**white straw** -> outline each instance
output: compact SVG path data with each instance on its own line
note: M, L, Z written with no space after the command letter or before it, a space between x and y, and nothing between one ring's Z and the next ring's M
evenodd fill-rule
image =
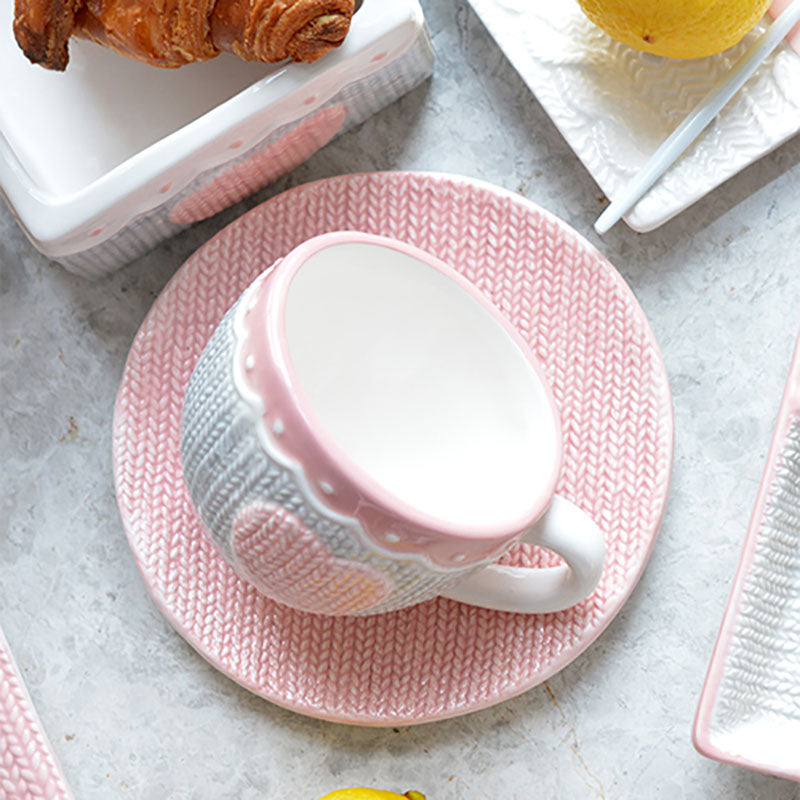
M600 234L605 233L624 216L708 125L763 61L778 45L800 19L800 0L794 0L772 23L767 30L739 60L727 75L715 85L689 115L663 143L644 166L597 219L594 228Z

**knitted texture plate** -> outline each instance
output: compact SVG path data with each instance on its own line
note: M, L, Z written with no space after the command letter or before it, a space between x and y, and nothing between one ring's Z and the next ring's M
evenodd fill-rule
M67 786L2 632L0 630L0 800L72 800L72 796Z
M767 28L763 20L738 44L709 58L672 59L641 52L613 39L589 20L575 0L469 0L470 4L593 178L612 201L619 195L656 150ZM764 62L681 157L630 210L624 219L635 231L651 231L674 217L736 174L800 132L800 57L784 42Z
M419 173L379 173L338 177L301 186L269 200L225 228L185 263L154 304L136 337L125 368L114 416L113 456L118 504L131 547L154 601L179 632L213 665L248 689L280 705L316 717L361 724L402 725L448 717L482 708L516 695L552 676L592 643L620 609L643 571L665 508L672 459L673 422L669 388L660 352L643 312L619 274L593 247L557 218L515 194L467 179ZM607 564L595 593L580 605L558 614L529 616L490 611L439 598L401 611L361 618L334 618L299 612L266 599L233 573L204 538L183 482L179 453L179 423L183 393L195 363L219 320L251 281L277 259L313 235L346 228L408 241L449 263L480 288L515 325L545 366L562 419L566 460L557 490L594 517L606 536ZM521 544L503 560L532 568L556 564L557 556Z
M800 760L798 753L800 738L800 342L798 338L771 444L739 564L698 707L693 734L697 750L711 758L800 781Z

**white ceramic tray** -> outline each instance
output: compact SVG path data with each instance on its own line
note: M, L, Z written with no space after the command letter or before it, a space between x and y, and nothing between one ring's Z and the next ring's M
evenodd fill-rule
M71 62L63 74L29 64L13 39L11 21L13 0L0 0L0 133L0 191L36 247L71 270L87 276L99 276L126 263L189 224L234 203L300 163L329 140L413 88L432 72L433 54L418 0L365 0L356 13L345 43L314 64L250 64L227 54L176 70L160 70L115 54L84 40L70 41Z
M711 661L695 721L694 742L700 752L712 758L800 781L800 338L798 341L762 480L731 595Z
M611 39L584 16L575 0L470 0L472 6L575 152L607 196L612 200L652 153L764 28L763 22L738 46L713 57L681 61L640 53ZM800 130L800 57L785 42L761 67L698 140L624 219L633 229L643 232L655 229Z

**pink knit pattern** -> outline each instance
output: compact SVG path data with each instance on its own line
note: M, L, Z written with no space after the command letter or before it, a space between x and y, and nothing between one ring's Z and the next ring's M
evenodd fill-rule
M382 602L391 594L393 586L390 578L372 567L333 556L299 518L280 506L257 502L241 510L234 521L232 542L233 556L243 573L265 594L292 607L318 613L345 614L366 611Z
M673 426L670 394L662 359L648 322L625 282L601 254L559 219L518 196L468 179L416 173L382 173L338 177L300 186L267 201L227 227L190 258L158 298L133 342L115 409L113 453L118 503L129 541L150 592L171 623L205 658L242 685L277 704L314 716L361 724L400 725L452 716L502 701L547 679L592 643L620 609L646 565L665 506L671 469ZM196 360L221 317L249 283L273 261L315 234L342 229L360 230L405 240L443 259L476 284L517 327L543 363L562 416L566 460L557 491L588 512L607 534L607 565L594 595L574 608L551 615L529 616L495 612L439 598L401 611L367 617L329 617L297 611L268 599L236 576L202 534L182 479L179 452L179 422L183 393ZM524 546L505 556L508 562L534 567L555 563L556 556Z
M0 630L0 800L71 800L71 794L64 780L59 767L3 635Z

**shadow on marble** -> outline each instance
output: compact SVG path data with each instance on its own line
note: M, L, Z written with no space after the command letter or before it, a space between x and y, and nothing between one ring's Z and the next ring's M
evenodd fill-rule
M770 199L768 189L781 180L791 181L790 173L797 172L800 164L800 136L798 136L743 170L679 215L651 233L637 234L621 223L602 238L593 233L588 238L612 260L622 261L621 255L627 250L631 238L638 238L637 246L651 251L655 260L675 247L676 242L691 240L717 223L740 205L751 203L752 225L742 228L741 234L748 233L770 218L778 210L775 199ZM655 273L644 260L640 260L635 278L646 283L660 280L663 273ZM756 196L764 192L766 204L759 206ZM727 246L733 239L728 235L722 246ZM788 255L794 255L794 249L787 247ZM680 264L673 262L672 267L680 270Z
M696 753L697 757L707 762L705 766L708 774L709 782L720 787L721 791L718 796L727 800L755 800L766 797L784 800L798 800L800 796L800 790L795 783L788 780L752 771L741 767L708 760Z

